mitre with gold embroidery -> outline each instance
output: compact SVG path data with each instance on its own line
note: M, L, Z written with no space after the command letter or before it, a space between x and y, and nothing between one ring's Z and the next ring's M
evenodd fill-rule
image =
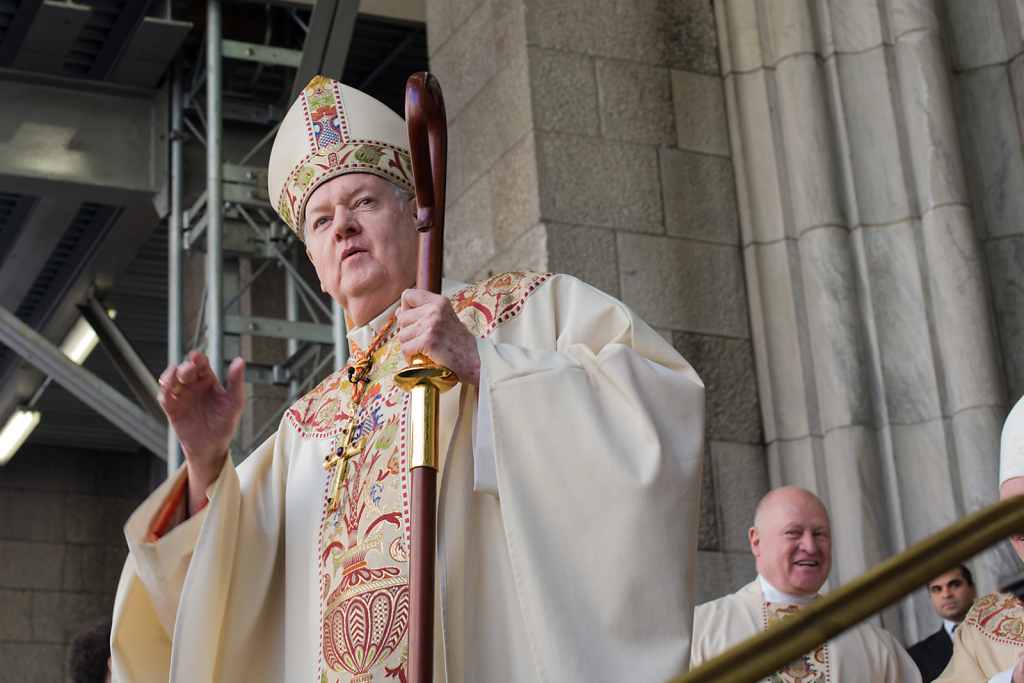
M1017 477L1024 477L1024 397L1022 397L1009 413L1003 427L1000 445L1000 469L999 482L1000 486L1009 479Z
M304 212L309 197L320 184L334 177L349 173L369 173L389 180L414 193L406 124L401 117L381 102L355 89L328 78L316 76L309 83L289 110L275 139L269 162L268 183L271 202L279 215L304 242Z

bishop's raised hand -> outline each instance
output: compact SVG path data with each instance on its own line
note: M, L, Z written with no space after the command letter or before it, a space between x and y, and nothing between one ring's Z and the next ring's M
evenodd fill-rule
M188 468L189 515L194 514L206 501L205 489L217 478L227 456L230 442L238 426L244 403L244 359L236 357L229 366L227 387L222 387L214 374L207 357L198 351L190 351L188 360L176 366L169 366L160 376L161 390L157 397L181 444Z

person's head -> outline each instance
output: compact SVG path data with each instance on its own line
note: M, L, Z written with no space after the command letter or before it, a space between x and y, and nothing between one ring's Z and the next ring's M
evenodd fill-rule
M418 244L418 233L415 227L415 199L408 191L375 175L357 173L336 176L320 185L309 198L305 211L306 252L314 266L324 290L340 303L357 325L365 324L399 298L402 291L415 285Z
M749 531L751 549L756 558L757 572L775 588L790 595L815 595L828 578L831 567L831 532L829 516L823 504L813 493L799 487L783 487L770 492L760 501L755 514L754 526Z
M283 119L271 152L268 171L268 188L274 209L304 243L320 278L323 289L334 297L358 325L365 324L397 299L402 290L414 284L416 255L415 204L408 199L414 192L407 129L402 118L385 105L360 91L319 75L310 81ZM329 227L333 242L312 234L313 226ZM397 267L410 269L395 283ZM315 210L315 220L308 215Z
M977 593L970 570L965 565L961 564L954 568L944 573L928 582L927 587L930 599L934 609L940 617L958 623L962 622L976 599Z
M1000 442L1000 453L999 492L1001 501L1024 494L1024 397L1022 397L1008 414L1002 430ZM1018 534L1010 537L1011 542L1018 555L1024 560L1024 534Z
M73 639L67 653L66 665L68 680L72 683L111 683L110 656L110 641L112 621L108 619L94 624Z

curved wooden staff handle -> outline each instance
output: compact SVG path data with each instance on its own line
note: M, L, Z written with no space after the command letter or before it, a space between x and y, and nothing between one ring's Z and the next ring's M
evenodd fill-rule
M406 92L406 116L414 181L418 206L417 227L421 232L417 276L417 288L436 293L441 292L447 149L447 127L445 107L440 85L435 77L428 72L421 72L409 77Z
M409 78L406 93L406 117L418 211L417 227L420 232L416 288L436 293L441 293L447 147L447 128L444 102L439 84L433 75L422 71ZM435 462L415 462L410 469L411 486L410 507L410 610L408 667L410 683L431 683L433 674L436 525L436 491L437 471ZM425 418L425 424L411 424L414 460L418 450L433 448L436 459L438 394L444 390L441 374L448 373L447 384L454 385L454 376L446 369L430 364L429 359L419 357L413 360L414 367L402 371L409 379L414 423ZM433 381L424 383L417 373L437 374Z

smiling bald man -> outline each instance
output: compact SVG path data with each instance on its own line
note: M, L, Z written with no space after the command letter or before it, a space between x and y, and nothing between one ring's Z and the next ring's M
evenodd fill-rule
M783 487L769 492L759 503L749 535L752 552L756 558L758 578L735 593L697 607L694 614L694 628L690 665L693 669L815 601L831 570L831 527L828 513L818 497L803 488ZM921 683L920 675L912 659L891 634L865 621L771 675L771 683Z

